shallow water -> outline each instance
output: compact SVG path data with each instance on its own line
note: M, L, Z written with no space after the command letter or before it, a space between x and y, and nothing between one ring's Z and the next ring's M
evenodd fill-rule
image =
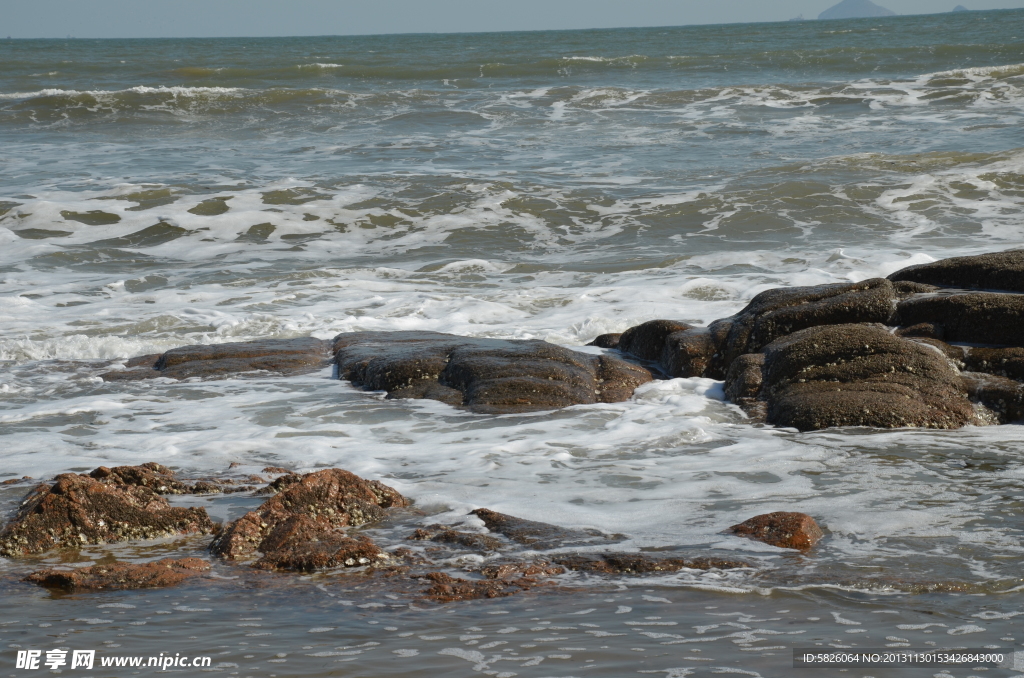
M763 572L730 574L729 593L709 591L700 572L630 583L628 592L544 593L423 612L402 608L392 625L434 635L497 634L501 610L519 624L560 623L588 604L602 628L665 612L687 638L717 618L706 607L753 615L755 628L799 628L840 643L856 625L831 624L832 612L860 621L876 647L889 635L920 642L963 626L978 626L970 646L1010 643L1015 619L991 617L1019 608L1023 428L1014 425L946 431L833 430L807 434L750 425L710 379L677 379L646 385L629 401L526 415L480 416L428 401L387 401L321 373L287 378L263 376L206 382L104 383L96 376L127 358L187 344L412 328L502 338L538 338L573 347L655 317L702 323L731 314L767 287L865 279L936 258L1018 247L1024 235L1024 10L847 21L512 34L277 39L0 41L0 456L0 479L155 460L190 473L335 466L393 485L437 522L460 523L480 505L533 520L625 533L624 549L710 550L758 562ZM473 645L403 640L350 610L311 587L296 586L310 617L267 600L275 616L263 657L286 651L288 664L316 662L297 649L382 643L343 665L345 670L415 672L428 655L439 674L468 675L476 666L443 649ZM599 647L581 628L543 650L586 658L479 670L574 676L590 658L608 675L691 666L676 659L639 665L633 646L682 658L635 629ZM721 533L731 524L773 509L806 511L827 528L827 539L805 558ZM94 617L101 600L135 600L137 593L60 599L11 583L10 598L52 621ZM731 638L700 645L721 664L693 663L697 675L727 667L786 676L790 650L738 652ZM210 619L245 616L250 594L225 588ZM175 613L138 628L167 630L173 652L191 634ZM209 582L147 597L203 596ZM616 595L632 596L633 617L613 615ZM899 630L923 619L929 609L945 628ZM331 641L307 640L308 627L333 625ZM278 666L234 659L242 676ZM673 603L642 601L644 586Z

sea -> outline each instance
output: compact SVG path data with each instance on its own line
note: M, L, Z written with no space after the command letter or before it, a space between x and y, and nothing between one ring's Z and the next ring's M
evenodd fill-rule
M374 330L424 330L502 339L539 339L580 350L597 336L661 317L701 325L731 315L766 288L858 281L926 261L1024 247L1024 9L867 19L577 31L266 38L0 41L0 481L155 460L187 475L337 467L384 482L415 501L420 521L483 529L467 512L479 506L532 520L627 535L617 549L658 554L723 555L755 564L748 569L615 578L575 575L517 596L442 605L360 582L356 573L254 576L218 563L212 578L161 591L58 595L18 581L30 564L107 562L125 551L96 547L26 563L0 559L0 676L34 675L14 666L17 650L98 649L98 655L210 655L211 671L240 676L488 676L534 678L713 675L986 678L1024 675L1024 653L1001 667L793 668L793 650L986 648L1012 655L1024 649L1024 426L1011 425L938 430L833 429L804 433L751 423L712 379L666 379L645 385L627 402L503 416L472 414L429 400L391 400L338 380L330 369L299 376L252 375L215 381L104 382L98 375L133 357L181 346ZM828 536L805 555L728 535L728 526L773 510L814 515ZM226 520L260 501L191 498ZM32 485L0 486L5 519ZM166 542L157 551L203 553L204 541ZM156 669L98 668L92 676L151 675Z

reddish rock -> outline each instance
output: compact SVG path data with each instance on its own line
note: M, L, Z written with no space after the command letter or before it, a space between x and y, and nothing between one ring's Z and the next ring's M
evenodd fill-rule
M803 513L793 512L774 512L756 516L741 523L730 527L729 531L737 535L761 541L777 547L804 550L809 549L825 535L813 517Z
M380 563L388 556L366 537L352 538L305 515L295 515L276 526L261 543L260 549L265 555L253 565L259 569L280 569L306 572L335 567L355 567Z
M562 574L566 571L563 566L543 561L536 562L516 562L502 563L485 567L480 570L481 574L489 579L509 579L525 577L544 577Z
M270 485L279 485L280 491L255 510L228 525L215 539L210 550L218 556L230 559L246 558L264 550L263 543L279 526L295 516L304 516L328 530L357 526L384 518L385 509L408 506L408 501L392 488L377 481L367 481L347 471L339 469L329 469L299 476L283 476Z
M432 525L425 528L418 529L408 538L412 540L429 540L434 542L460 546L473 550L484 551L496 551L505 545L501 540L491 536L477 533L460 532L441 525Z
M146 487L160 494L187 494L193 492L193 487L186 483L176 479L175 473L170 469L153 461L136 466L120 466L112 468L100 467L90 472L89 476L106 484L117 485L130 485Z
M204 508L171 508L166 499L146 486L110 484L84 475L63 474L57 476L54 483L40 485L26 497L16 515L0 534L0 556L14 557L43 552L54 547L79 547L86 544L101 544L185 534L206 534L212 532L214 526Z
M275 467L269 466L262 469L262 473L275 474L290 474L291 470L280 467Z
M98 565L74 570L58 570L52 569L35 572L29 575L24 579L44 587L64 590L70 592L107 591L166 587L175 585L210 569L210 562L196 558L184 558L182 559L164 559L159 561L143 563L118 563Z
M498 579L478 580L469 580L453 577L440 571L418 576L434 583L425 593L426 597L438 602L448 602L486 598L506 597L537 586L540 582L530 578L521 578L513 580Z

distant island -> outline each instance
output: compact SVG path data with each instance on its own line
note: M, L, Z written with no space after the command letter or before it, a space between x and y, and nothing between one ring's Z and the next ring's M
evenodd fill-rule
M895 12L875 4L869 0L844 0L819 14L818 20L856 18L865 18L895 16Z
M958 5L951 11L954 12L964 12L971 11L968 9L962 5Z

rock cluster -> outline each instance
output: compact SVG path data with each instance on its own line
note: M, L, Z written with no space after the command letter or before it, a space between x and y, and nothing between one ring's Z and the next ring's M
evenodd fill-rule
M964 257L906 268L889 276L855 283L774 289L760 293L738 314L701 328L666 320L651 321L623 332L616 343L619 351L656 364L667 376L724 379L727 397L768 423L805 430L842 426L958 428L968 424L1004 423L1022 417L1024 407L1024 293L1024 250Z

